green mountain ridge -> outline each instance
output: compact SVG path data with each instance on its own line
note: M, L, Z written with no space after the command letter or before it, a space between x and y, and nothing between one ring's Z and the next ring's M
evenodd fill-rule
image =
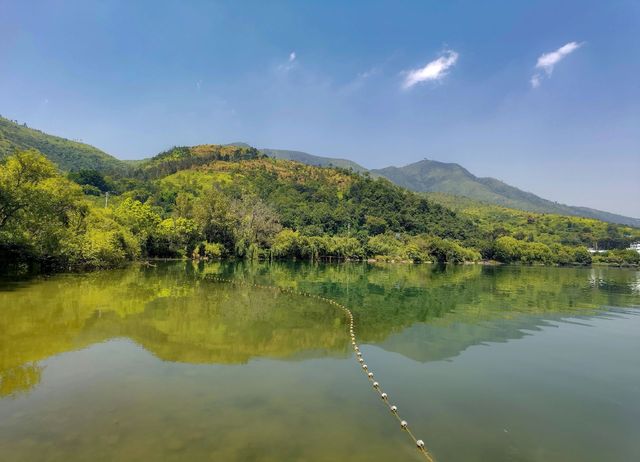
M261 152L269 157L300 162L309 165L323 167L336 167L354 170L354 172L363 173L369 171L366 168L348 159L324 157L310 154L305 152L299 151L276 149L260 149ZM244 143L233 143L236 145L240 145Z
M575 216L589 218L636 227L640 227L640 218L630 217L582 206L571 206L548 200L510 185L491 177L477 177L459 164L441 162L427 159L401 167L392 166L380 169L369 170L353 161L312 155L304 152L273 149L260 149L263 153L270 157L292 160L315 166L332 166L350 169L356 172L369 174L386 178L396 184L416 192L440 192L463 197L490 204L532 212Z
M47 134L41 131L20 124L0 116L0 160L20 150L35 149L41 152L62 170L66 171L86 169L94 169L106 173L126 172L129 168L128 164L112 156L91 145Z
M217 160L234 161L246 160L264 157L258 150L252 147L237 143L233 144L221 145L206 144L208 145L186 146L174 147L151 158L140 162L137 166L136 172L139 176L152 177L157 177L169 175L181 170L203 165Z
M237 142L224 145L204 145L192 147L174 147L150 159L134 160L121 160L90 145L47 134L0 116L0 160L19 150L37 149L64 171L91 169L107 174L141 172L145 175L167 174L189 165L203 164L212 160L227 158L252 158L258 155L299 162L307 165L323 167L339 167L359 173L367 173L374 177L382 176L398 185L416 192L440 192L468 198L489 204L498 205L527 211L593 218L609 222L640 227L640 219L585 207L570 206L547 200L529 192L524 191L491 177L477 177L458 164L424 160L401 167L391 167L369 170L361 165L348 159L317 156L301 151L262 148L258 150L243 142Z
M640 227L640 219L584 207L571 206L544 199L532 193L524 191L491 177L477 177L458 164L452 163L446 163L425 159L418 162L401 167L389 167L372 171L399 185L418 192L441 192L458 196L462 196L490 204L539 213L549 213L599 219L604 221Z

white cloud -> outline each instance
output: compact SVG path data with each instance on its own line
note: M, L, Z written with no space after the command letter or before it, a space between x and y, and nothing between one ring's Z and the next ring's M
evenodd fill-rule
M541 77L539 74L535 74L531 77L530 82L532 87L535 88L539 87L541 83Z
M573 41L566 44L554 51L542 54L538 59L535 68L545 72L538 72L532 76L530 81L533 88L538 88L545 73L547 78L551 76L555 66L567 56L572 53L583 45L583 42L580 43Z
M295 51L292 51L289 55L287 61L277 66L277 70L283 73L287 73L291 70L296 66L296 63L297 55Z
M436 81L441 79L447 75L448 71L457 61L459 56L458 53L452 50L447 50L437 59L428 63L424 67L412 70L406 72L406 76L402 86L406 89L408 89L419 83L427 81Z

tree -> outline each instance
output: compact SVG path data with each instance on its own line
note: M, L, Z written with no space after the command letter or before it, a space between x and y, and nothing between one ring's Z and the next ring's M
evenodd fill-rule
M278 258L286 257L291 258L295 258L301 256L301 237L299 232L286 228L275 235L271 247L271 252L273 257Z
M193 218L194 206L194 197L191 193L180 192L176 195L174 213L176 217Z
M80 169L82 170L69 172L68 177L71 180L80 185L85 185L92 186L103 192L114 190L113 186L108 182L102 174L96 170L92 169Z
M494 256L498 261L505 262L509 262L518 261L521 256L519 241L512 237L508 236L503 236L496 239L494 249Z
M55 166L43 156L35 150L30 150L17 153L9 157L0 169L0 228L4 227L10 220L16 217L19 212L31 206L41 198L41 186L43 181L56 175Z
M195 221L201 233L206 241L211 242L219 243L223 245L228 249L233 249L234 245L234 227L235 221L231 209L231 205L229 199L220 191L214 187L206 189L193 205L193 213Z
M191 256L199 240L199 234L197 225L194 220L180 217L176 218L168 218L159 223L158 229L155 235L153 255L157 256L166 257L187 256Z
M88 206L82 202L82 193L80 187L60 175L50 161L36 151L24 151L9 157L4 164L0 166L0 258L16 261L39 261L48 266L59 266L66 267L79 257L81 235L84 231L83 222Z
M137 200L126 198L115 210L114 215L117 221L123 225L135 235L139 242L143 254L149 256L154 256L154 237L157 231L157 228L161 221L161 217L147 204L143 204Z
M232 207L236 221L234 228L234 236L236 252L240 256L248 256L255 257L256 249L265 249L270 247L275 237L282 228L277 214L274 209L269 206L260 199L256 197L248 196L244 196L241 200L234 201Z
M389 233L387 234L379 234L368 238L366 247L369 254L375 256L389 256L394 257L401 254L402 241L396 238L394 234Z

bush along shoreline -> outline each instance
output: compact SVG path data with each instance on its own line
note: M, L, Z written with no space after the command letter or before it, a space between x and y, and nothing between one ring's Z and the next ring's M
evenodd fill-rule
M288 161L269 159L252 148L221 148L211 145L193 153L187 147L166 153L131 174L108 177L97 171L83 170L64 173L36 150L22 151L8 157L0 163L0 263L3 270L37 268L45 272L109 268L156 258L299 260L422 262L463 264L495 262L513 264L639 266L640 254L623 248L640 236L640 230L572 216L527 222L527 233L517 224L510 230L487 219L481 222L383 180L335 168L319 168ZM591 245L611 246L608 252L592 255L586 248Z

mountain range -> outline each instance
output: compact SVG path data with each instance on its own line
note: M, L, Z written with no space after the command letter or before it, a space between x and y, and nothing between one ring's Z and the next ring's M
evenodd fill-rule
M298 161L306 164L326 167L331 166L347 168L362 173L368 172L373 176L381 176L400 186L416 192L438 192L468 198L485 203L534 212L586 217L640 228L640 219L585 207L571 206L548 200L510 185L491 177L477 177L458 164L425 159L402 167L391 166L386 168L369 170L353 161L312 155L304 152L272 149L262 149L261 151L271 157Z
M381 169L370 170L348 159L317 156L301 151L274 149L265 149L259 150L269 157L300 162L304 164L323 167L337 167L347 169L360 173L383 177L398 185L417 192L436 192L468 198L485 203L534 212L587 217L609 222L640 227L640 219L620 215L585 207L571 206L548 200L510 185L491 177L477 177L458 164L441 162L426 159L401 167L392 166ZM123 173L138 165L144 165L144 161L123 161L90 145L47 134L0 116L0 159L18 150L33 148L41 152L65 171L93 169L106 173ZM230 143L234 146L248 147L247 143Z

